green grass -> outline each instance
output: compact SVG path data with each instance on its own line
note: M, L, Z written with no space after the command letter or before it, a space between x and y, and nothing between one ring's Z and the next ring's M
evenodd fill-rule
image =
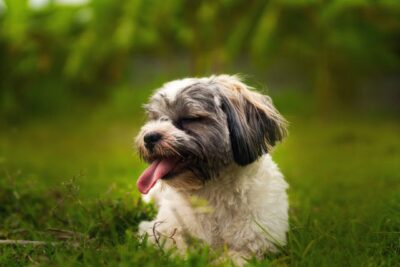
M137 115L139 104L147 96L143 92L127 116L110 105L102 109L87 110L86 115L64 117L51 120L38 120L11 128L4 129L0 134L0 239L14 239L56 241L64 241L56 245L38 246L0 245L0 266L43 265L48 266L205 266L218 256L206 247L194 245L186 260L174 256L170 252L148 245L136 234L137 226L140 221L155 216L154 208L141 202L135 184L136 179L144 167L133 150L133 138L143 120L142 115ZM400 266L400 125L395 119L331 119L326 121L288 115L291 122L290 135L284 143L278 146L273 155L290 184L290 224L289 243L279 255L267 257L263 262L251 261L250 266ZM117 105L125 99L123 94L115 99Z

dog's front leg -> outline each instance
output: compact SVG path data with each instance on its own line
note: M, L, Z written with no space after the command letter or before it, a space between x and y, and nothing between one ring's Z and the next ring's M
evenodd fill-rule
M175 225L169 222L165 221L153 220L155 221L144 221L139 224L139 235L143 236L148 235L148 241L156 245L162 249L172 249L177 248L178 252L182 255L187 249L182 233L182 229L177 225Z

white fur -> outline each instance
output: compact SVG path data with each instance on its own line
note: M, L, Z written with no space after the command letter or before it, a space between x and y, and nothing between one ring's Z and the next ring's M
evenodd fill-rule
M181 91L185 88L194 84L198 82L205 82L213 78L214 76L209 77L211 78L188 78L180 79L165 83L158 91L158 93L161 93L166 95L171 102L176 99L176 97L179 93Z
M196 79L192 78L184 78L186 79L181 79L172 81L165 84L163 86L159 91L159 93L161 93L166 94L166 95L170 101L173 101L181 90L188 86L189 86L196 82Z
M158 206L158 215L152 222L142 222L139 227L140 234L148 233L151 241L164 240L167 247L176 245L181 252L186 250L185 235L189 235L204 241L213 247L218 248L228 247L229 255L239 265L245 263L244 258L249 258L254 255L259 258L267 252L276 252L278 246L286 245L286 234L288 230L288 201L286 191L288 185L285 181L283 176L268 153L253 163L243 167L237 165L233 165L224 170L220 177L206 183L204 187L196 191L183 191L179 192L167 185L161 180L157 184L150 192L146 200L153 198Z

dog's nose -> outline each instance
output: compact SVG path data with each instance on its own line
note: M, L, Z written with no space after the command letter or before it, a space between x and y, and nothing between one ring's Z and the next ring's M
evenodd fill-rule
M160 133L154 132L153 132L146 134L144 137L145 147L150 150L152 150L157 142L162 138L162 135Z

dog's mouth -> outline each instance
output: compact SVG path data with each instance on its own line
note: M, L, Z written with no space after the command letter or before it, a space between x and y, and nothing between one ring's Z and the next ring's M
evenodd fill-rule
M141 175L138 179L137 184L138 190L143 194L147 194L156 183L160 179L168 179L172 178L182 171L183 165L177 158L166 158L164 159L157 159L153 161L150 165Z

